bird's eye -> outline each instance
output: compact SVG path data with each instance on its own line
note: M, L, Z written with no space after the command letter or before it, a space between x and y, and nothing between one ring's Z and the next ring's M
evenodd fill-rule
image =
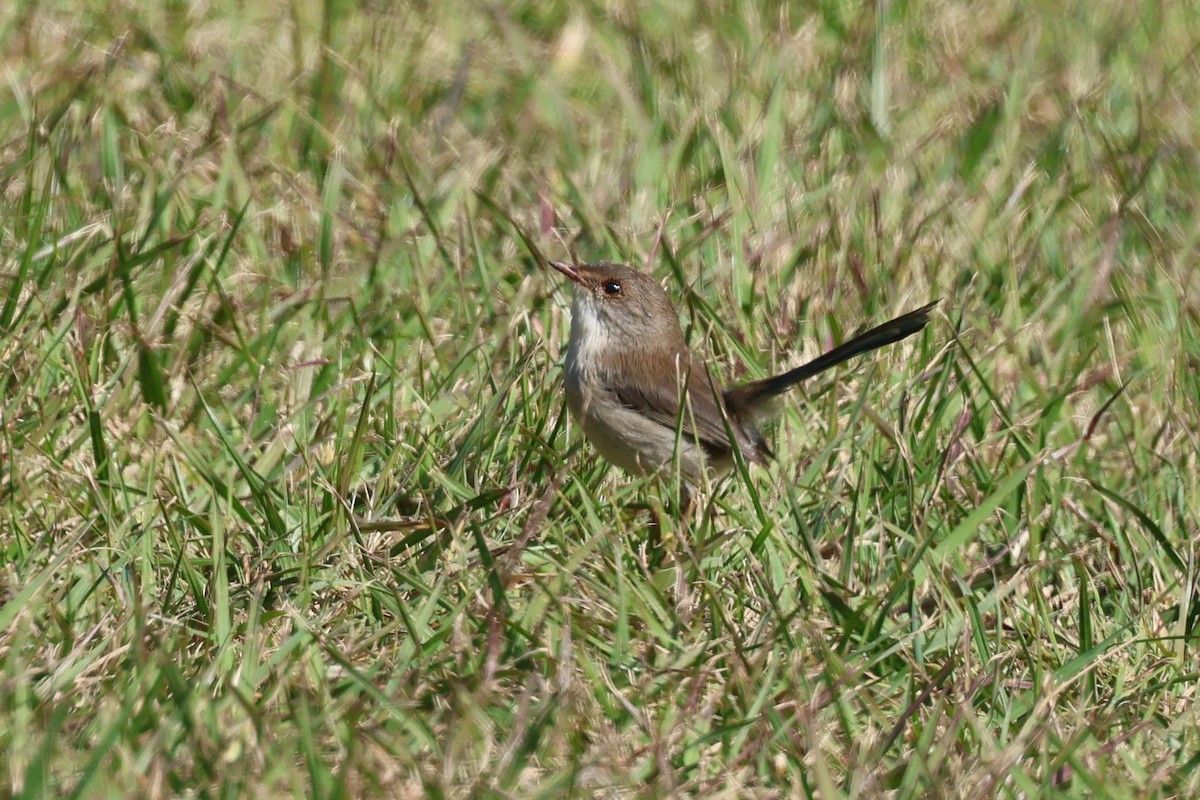
M623 287L619 280L609 280L604 282L602 286L605 293L610 296L616 296L621 294Z

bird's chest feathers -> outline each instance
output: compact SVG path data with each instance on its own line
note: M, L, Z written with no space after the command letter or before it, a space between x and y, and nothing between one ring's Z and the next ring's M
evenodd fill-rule
M566 360L568 369L581 362L594 363L606 351L613 339L607 328L599 318L596 311L590 303L575 302L572 307L571 336Z

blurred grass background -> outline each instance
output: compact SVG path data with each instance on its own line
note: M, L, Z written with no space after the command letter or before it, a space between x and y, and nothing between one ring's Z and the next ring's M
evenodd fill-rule
M1186 797L1200 794L1197 543L1200 405L1199 10L1194 2L1143 2L609 3L93 2L41 0L0 6L0 547L0 793L16 797L666 797ZM777 428L778 463L720 485L701 525L652 537L637 507L655 488L605 467L567 419L559 387L569 292L539 267L522 236L548 256L628 260L665 279L692 342L726 379L766 376L934 296L944 300L928 333L806 388Z

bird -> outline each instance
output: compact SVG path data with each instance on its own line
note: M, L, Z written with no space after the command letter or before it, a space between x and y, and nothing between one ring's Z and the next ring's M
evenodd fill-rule
M916 334L926 326L936 300L864 332L803 365L766 379L721 388L703 362L690 351L669 294L651 275L627 265L607 261L585 264L551 261L550 265L573 283L572 317L564 370L564 389L568 409L593 447L610 462L634 475L664 474L678 468L687 507L694 489L729 472L735 464L735 449L747 462L766 464L774 456L760 426L778 414L780 397L799 383L852 358Z

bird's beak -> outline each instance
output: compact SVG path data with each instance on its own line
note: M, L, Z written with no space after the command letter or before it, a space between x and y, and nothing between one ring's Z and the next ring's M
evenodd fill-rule
M555 269L577 284L584 285L585 281L583 276L578 267L569 263L560 261L549 261L548 263Z

